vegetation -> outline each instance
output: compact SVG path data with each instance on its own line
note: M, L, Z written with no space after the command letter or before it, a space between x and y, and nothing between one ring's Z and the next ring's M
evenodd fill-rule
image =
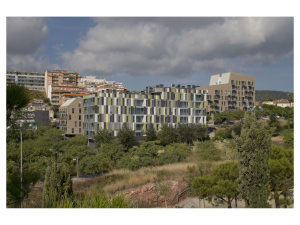
M170 182L164 181L155 181L153 186L154 190L154 192L155 192L157 196L164 196L165 201L165 205L167 209L167 200L166 200L169 196L170 198L171 193L171 189L172 185Z
M113 141L112 132L107 129L104 129L100 128L100 129L96 131L93 137L95 142L95 144L97 148L101 147L101 145L105 144L109 144Z
M271 149L271 136L269 132L257 121L253 113L249 114L245 114L245 118L240 136L233 135L236 143L236 147L239 154L239 167L240 169L238 181L238 190L242 199L246 202L246 207L253 208L265 208L269 206L267 202L269 194L268 190L269 182L269 172L270 170L268 162L268 157L270 153Z
M255 90L255 100L258 101L264 101L266 99L286 99L293 98L293 93L286 92L280 91L261 90L260 90Z
M195 153L200 157L201 160L206 161L216 161L221 160L221 151L215 147L214 143L211 141L204 141L206 142L202 142L198 143L198 146L199 152Z
M279 135L279 134L282 129L282 128L279 122L274 113L271 113L269 117L268 123L269 127L269 128L273 128L273 136Z
M144 132L143 130L144 139L146 142L151 141L156 141L158 139L157 135L157 131L152 127L154 126L150 126L150 128L149 128Z
M118 142L124 146L127 152L129 149L136 145L138 145L138 143L135 138L135 131L131 130L131 129L124 125L117 133L117 138Z
M292 199L288 196L288 192L293 188L294 184L294 152L292 148L287 149L282 146L273 145L271 153L269 158L270 172L270 187L273 192L273 197L275 201L276 208L280 208L282 205L286 208L293 203ZM281 194L285 199L279 199Z
M34 90L30 90L30 94L32 97L32 99L42 99L46 98L46 94L45 91Z
M64 165L57 164L56 162L50 162L48 167L47 167L43 189L43 208L55 208L63 199L63 197L68 198L66 197L72 198L73 194L72 185L70 174L67 167Z
M245 111L241 110L236 110L238 111L225 111L221 113L215 113L214 116L214 122L217 123L221 123L225 121L229 121L236 120L243 118L245 114Z
M10 126L14 129L17 129L16 120L21 116L21 112L22 108L23 108L29 104L32 98L29 89L28 89L22 85L20 85L15 83L11 83L6 85L6 126Z

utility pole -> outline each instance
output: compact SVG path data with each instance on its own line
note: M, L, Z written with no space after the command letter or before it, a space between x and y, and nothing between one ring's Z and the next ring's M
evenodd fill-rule
M77 180L79 177L78 164L78 157L74 158L73 159L73 160L77 160Z

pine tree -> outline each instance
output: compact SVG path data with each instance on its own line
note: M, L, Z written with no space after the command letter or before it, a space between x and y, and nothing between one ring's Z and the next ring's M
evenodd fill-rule
M245 118L244 123L242 127L241 135L237 136L233 131L233 136L235 140L237 149L239 156L239 168L240 168L238 181L238 190L242 199L246 202L246 207L251 208L264 208L269 207L267 200L269 195L269 190L268 190L270 175L270 167L268 162L268 158L271 150L271 135L268 131L264 129L263 125L257 121L253 113L249 114L245 113Z
M66 166L64 165L57 164L56 162L52 162L48 165L45 176L45 180L43 190L42 207L45 208L55 208L57 207L57 203L63 202L63 198L70 197L72 197L73 193L72 188L72 184L70 174Z

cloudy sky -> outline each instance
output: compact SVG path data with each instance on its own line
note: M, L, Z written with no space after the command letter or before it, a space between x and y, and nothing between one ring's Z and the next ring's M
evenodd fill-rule
M193 84L203 86L208 85L211 75L229 72L234 72L256 76L256 90L270 90L293 91L294 63L294 25L293 18L257 17L222 18L214 17L162 17L142 17L110 18L100 17L96 18L78 17L51 17L47 18L33 17L7 17L7 55L6 70L41 72L48 70L63 69L79 72L82 76L93 75L124 83L129 90L142 90L147 86L153 86L157 84L163 84L168 86L173 83L182 85Z

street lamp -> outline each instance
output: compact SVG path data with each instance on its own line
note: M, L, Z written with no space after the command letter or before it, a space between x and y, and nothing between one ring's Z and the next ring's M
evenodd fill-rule
M73 159L73 160L77 160L77 180L79 178L78 167L78 157L74 158Z
M20 130L21 134L20 136L21 138L21 208L23 208L23 200L22 185L22 132L26 130L30 130L34 131L38 128L37 127L36 125L29 124L29 127L31 127L31 129L25 129L25 126L24 128L22 123L21 122L20 127L19 129L11 129L11 126L6 127L6 130Z
M226 148L226 160L224 161L227 161L227 146L225 145L222 147Z

